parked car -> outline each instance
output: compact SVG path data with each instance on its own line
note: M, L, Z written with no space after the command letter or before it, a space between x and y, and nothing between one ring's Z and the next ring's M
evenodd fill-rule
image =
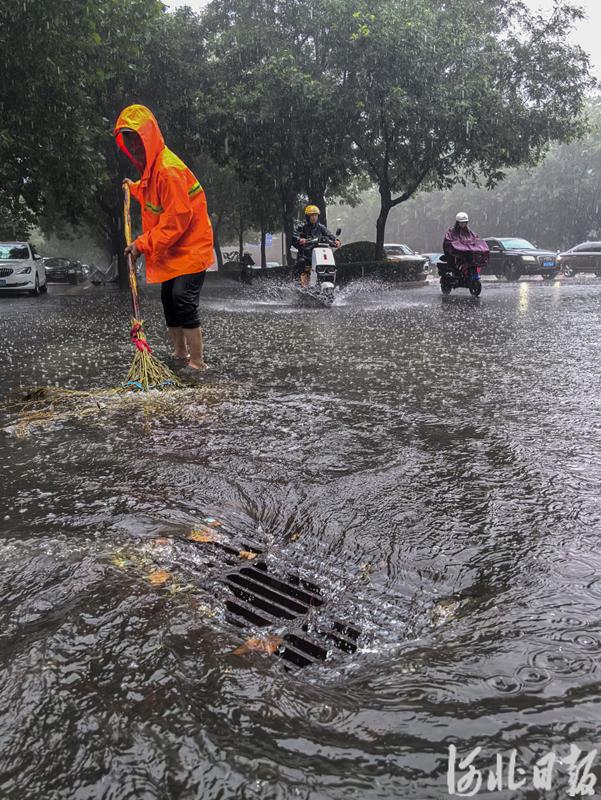
M23 291L35 296L47 291L47 282L42 258L36 251L34 246L25 242L8 242L0 244L0 290Z
M484 238L490 249L490 258L487 266L482 269L482 274L488 275L493 274L499 278L504 277L510 281L516 281L523 275L535 275L539 274L545 279L552 279L561 271L556 252L540 249L525 239L514 237Z
M383 247L386 255L386 259L390 261L401 262L412 262L421 261L424 270L429 269L429 260L428 258L417 253L404 243L385 243Z
M579 272L595 274L597 277L601 277L601 242L585 242L575 246L568 250L559 254L558 259L562 270L568 277Z
M43 259L48 283L62 283L77 284L83 282L87 277L84 268L81 262L62 257L52 257Z

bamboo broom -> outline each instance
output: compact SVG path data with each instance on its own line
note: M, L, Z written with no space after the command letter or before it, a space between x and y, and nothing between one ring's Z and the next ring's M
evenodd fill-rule
M130 338L136 349L133 361L129 370L124 388L135 391L147 391L151 389L169 389L178 388L182 385L178 377L164 364L153 355L144 332L140 309L135 259L129 253L127 257L128 275L132 307L132 314ZM124 191L124 231L127 247L132 243L130 207L130 188L126 182L123 187Z

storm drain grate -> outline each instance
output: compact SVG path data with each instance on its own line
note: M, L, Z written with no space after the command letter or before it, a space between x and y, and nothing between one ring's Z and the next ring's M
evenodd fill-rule
M308 619L311 609L321 608L325 603L319 586L295 573L287 571L283 574L274 574L261 558L261 548L246 543L242 548L235 548L232 543L221 541L210 542L223 551L226 563L232 563L232 556L238 557L241 551L252 556L252 562L226 572L223 581L230 595L225 602L228 622L241 629L269 627L289 628L281 635L282 641L277 655L299 667L326 661L333 648L343 653L355 653L361 631L347 622L330 617L327 621L312 622L310 633Z

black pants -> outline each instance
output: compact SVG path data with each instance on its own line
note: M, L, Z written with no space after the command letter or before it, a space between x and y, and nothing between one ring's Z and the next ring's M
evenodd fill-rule
M161 296L167 327L197 328L201 325L198 307L201 289L204 282L205 270L196 273L181 275L161 283Z

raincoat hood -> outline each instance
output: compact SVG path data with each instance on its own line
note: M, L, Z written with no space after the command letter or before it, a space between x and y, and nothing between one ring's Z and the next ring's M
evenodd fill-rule
M127 107L122 111L115 125L114 134L118 146L132 162L141 173L141 183L146 182L149 174L158 156L165 147L165 143L156 118L148 108L142 105L135 104ZM123 134L124 129L135 131L141 138L146 154L146 163L144 167L137 162L124 143Z

